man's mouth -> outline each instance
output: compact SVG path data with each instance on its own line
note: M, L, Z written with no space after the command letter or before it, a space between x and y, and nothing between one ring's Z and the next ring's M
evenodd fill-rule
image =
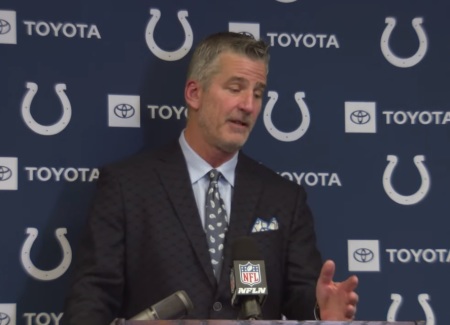
M231 119L228 121L236 125L248 127L247 126L250 124L246 122L241 120Z

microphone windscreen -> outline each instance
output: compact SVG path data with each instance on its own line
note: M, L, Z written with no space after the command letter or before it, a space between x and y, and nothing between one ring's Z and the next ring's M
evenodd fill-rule
M157 315L157 319L164 320L177 319L185 315L194 308L192 302L188 296L185 291L181 290L182 291L178 291L152 306L152 310L153 309Z
M232 245L232 260L263 260L262 255L259 250L256 241L253 237L246 236L244 237L240 237L235 239Z

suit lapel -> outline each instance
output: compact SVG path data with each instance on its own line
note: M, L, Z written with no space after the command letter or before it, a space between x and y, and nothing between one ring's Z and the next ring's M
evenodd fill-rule
M235 176L235 184L231 207L231 216L229 233L231 239L235 239L236 237L249 235L248 234L254 218L255 211L263 184L261 180L253 174L252 169L249 165L248 158L241 153L240 153Z
M202 227L185 160L177 141L160 154L160 163L157 168L161 181L167 192L178 217L184 228L191 242L194 251L206 275L212 286L216 286L217 282L213 273L205 234ZM252 161L245 154L239 153L235 176L235 183L231 207L230 223L225 242L224 260L221 278L221 287L219 291L229 290L229 275L231 263L231 247L235 239L242 236L247 236L254 221L255 211L263 184L261 180L253 173Z
M234 240L239 237L244 236L248 236L255 218L255 212L259 197L262 190L263 184L261 180L257 176L253 174L253 170L251 160L240 151L236 168L235 179L235 183L231 207L230 224L226 237L223 268L222 275L222 285L229 285L228 281L224 281L223 276L229 277L229 273L232 261L231 250Z
M205 234L201 224L200 218L186 164L185 159L177 141L173 146L168 147L168 149L161 154L161 163L157 168L163 185L167 192L178 217L184 228L187 235L191 242L194 251L207 277L213 286L217 285L213 272Z

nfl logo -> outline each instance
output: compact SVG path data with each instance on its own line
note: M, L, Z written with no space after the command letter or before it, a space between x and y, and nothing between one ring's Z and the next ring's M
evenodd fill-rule
M239 264L240 278L240 279L243 285L244 284L251 286L261 283L261 279L260 266L259 264L253 264L249 262L245 265Z

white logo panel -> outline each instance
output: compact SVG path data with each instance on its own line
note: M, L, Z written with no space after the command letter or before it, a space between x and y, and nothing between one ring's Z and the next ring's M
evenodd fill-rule
M3 324L8 325L16 325L16 304L0 304L0 324L3 325Z
M17 44L17 33L16 12L14 11L0 10L0 44Z
M260 38L260 25L257 23L247 23L229 22L229 31L232 32L244 34L251 34L255 39L259 40Z
M376 133L376 102L345 102L345 133Z
M348 257L349 271L371 271L380 272L380 263L379 240L348 240Z
M0 157L0 190L18 190L18 158L14 157Z
M127 127L138 128L141 126L140 121L140 96L132 95L108 95L108 127Z

